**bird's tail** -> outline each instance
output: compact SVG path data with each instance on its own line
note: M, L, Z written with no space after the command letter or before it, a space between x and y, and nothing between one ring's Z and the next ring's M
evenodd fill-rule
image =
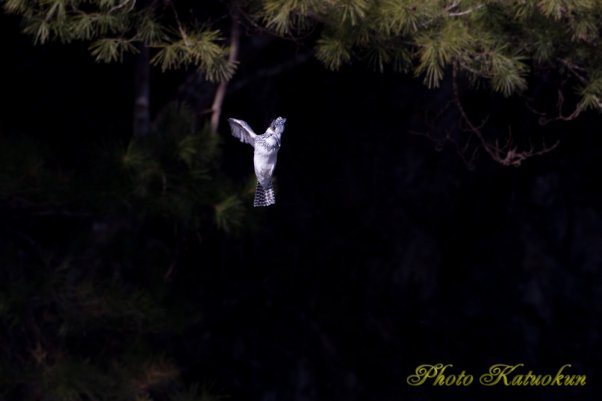
M256 188L254 200L254 207L262 207L269 206L275 203L275 196L273 188L271 182L264 186L258 182Z

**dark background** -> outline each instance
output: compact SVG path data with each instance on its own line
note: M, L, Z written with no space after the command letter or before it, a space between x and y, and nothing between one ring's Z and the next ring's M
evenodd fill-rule
M234 400L358 400L505 399L518 396L546 400L597 400L601 393L602 233L600 116L588 112L576 121L540 125L521 97L506 99L463 87L465 106L476 118L492 115L484 133L494 136L511 129L520 146L561 140L555 151L530 159L518 168L502 167L481 151L475 163L467 163L452 142L441 141L447 131L459 142L470 135L460 130L457 111L447 108L452 96L448 80L438 90L427 90L419 79L391 72L377 73L359 62L330 73L308 55L311 49L300 43L263 38L262 47L245 35L240 68L231 85L241 84L225 100L221 126L223 171L235 181L242 181L252 173L252 150L230 137L225 117L244 119L259 132L278 114L288 119L277 168L277 205L268 209L248 209L253 226L231 235L208 228L201 237L173 234L169 222L93 210L81 217L67 214L48 216L34 213L6 191L0 204L3 241L19 243L19 232L57 260L83 249L95 249L86 260L92 266L96 257L109 259L104 275L116 268L129 284L164 293L165 306L183 315L182 328L141 335L150 353L160 350L178 365L183 382L207 382ZM83 45L33 47L14 18L0 17L3 50L0 65L0 137L4 146L15 141L33 141L43 148L48 167L67 172L85 171L94 163L94 150L106 143L128 143L131 128L133 67L130 59L118 65L96 65ZM475 383L467 389L407 386L406 378L419 364L452 363L454 373L463 370L478 377L493 363L523 363L536 373L553 373L566 362L573 365L569 372L588 375L585 388L484 388ZM153 116L171 100L184 97L178 90L189 71L162 73L152 70ZM137 333L90 329L87 335L72 338L73 352L86 359L109 335L113 344ZM22 352L26 359L34 343L26 340L31 327L23 323L21 340L6 330L3 337L4 370L15 358L10 352ZM90 239L98 222L127 221L126 227L99 251ZM557 81L542 73L532 76L529 94L545 109ZM37 254L33 246L18 245L21 268L35 270ZM166 270L174 260L178 260L169 282L144 265L148 260ZM11 382L2 396L10 400L27 391ZM6 292L13 284L5 271L1 285ZM53 336L53 324L41 325L42 335ZM2 151L18 156L19 149Z

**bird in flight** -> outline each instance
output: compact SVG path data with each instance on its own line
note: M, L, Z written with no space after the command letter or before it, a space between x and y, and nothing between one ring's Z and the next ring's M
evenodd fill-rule
M274 119L263 135L259 135L255 134L248 124L244 121L232 118L228 119L232 134L242 142L249 144L254 147L254 168L257 179L257 183L254 200L254 207L261 207L275 204L275 195L272 186L272 177L277 159L277 154L281 145L281 137L284 130L286 119L281 117Z

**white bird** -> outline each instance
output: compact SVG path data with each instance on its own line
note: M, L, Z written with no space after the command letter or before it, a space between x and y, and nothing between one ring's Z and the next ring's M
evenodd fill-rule
M242 142L247 143L254 147L254 168L257 179L257 183L254 201L254 207L268 206L275 203L275 195L272 186L272 176L276 165L277 155L281 145L281 139L286 119L278 116L267 129L264 134L260 135L255 134L248 124L244 121L232 118L228 119L233 136L237 138Z

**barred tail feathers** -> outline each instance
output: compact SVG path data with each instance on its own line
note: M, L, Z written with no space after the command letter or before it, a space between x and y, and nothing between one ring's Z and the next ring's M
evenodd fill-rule
M269 206L275 204L275 194L271 182L264 186L258 182L256 188L254 200L254 207L262 207Z

